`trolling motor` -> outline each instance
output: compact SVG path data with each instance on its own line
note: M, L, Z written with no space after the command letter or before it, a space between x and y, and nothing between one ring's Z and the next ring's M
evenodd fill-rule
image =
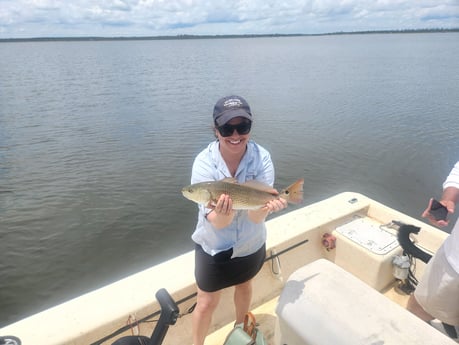
M163 341L170 325L174 325L179 317L179 308L166 289L163 288L158 290L155 296L160 305L161 309L160 317L157 324L154 329L151 338L144 336L126 336L119 339L111 345L160 345Z
M396 221L391 222L399 227L398 233L397 235L398 241L403 250L403 254L409 259L408 274L400 287L403 291L410 293L410 292L414 291L417 281L410 269L411 265L412 257L417 258L427 264L432 257L432 255L422 250L413 243L410 238L410 233L418 234L421 228L413 225L406 224ZM449 337L457 340L458 335L454 326L442 322L444 328ZM406 268L406 264L401 264L400 257L395 257L393 262L394 266L400 268ZM393 272L397 279L397 268L396 268Z

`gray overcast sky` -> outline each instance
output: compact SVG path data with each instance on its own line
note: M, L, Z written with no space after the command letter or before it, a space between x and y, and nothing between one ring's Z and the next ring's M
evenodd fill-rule
M226 1L222 0L104 0L98 1L76 0L0 0L0 38L54 37L75 36L150 36L192 34L200 35L243 34L288 34L295 33L310 34L346 31L386 30L437 28L459 28L459 0L291 0L287 1L265 0Z

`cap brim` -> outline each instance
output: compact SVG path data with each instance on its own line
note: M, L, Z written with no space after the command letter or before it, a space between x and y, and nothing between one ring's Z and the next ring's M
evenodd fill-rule
M218 126L222 126L228 122L232 119L238 117L242 117L247 119L252 120L252 116L248 113L245 111L241 109L232 109L226 111L219 117L215 120Z

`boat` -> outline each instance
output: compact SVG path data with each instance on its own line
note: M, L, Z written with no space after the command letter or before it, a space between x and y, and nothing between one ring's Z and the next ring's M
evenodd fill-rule
M407 265L397 265L395 258L406 257L398 239L400 225L406 224L421 230L409 237L416 247L432 256L449 234L382 204L364 195L353 192L343 192L318 202L292 210L267 221L267 257L262 269L254 279L254 291L251 311L255 317L259 328L270 345L380 344L389 345L412 344L437 345L457 344L439 328L420 320L406 309L409 292L402 288L407 285L406 277L400 275ZM191 315L196 299L196 290L194 276L194 252L190 251L167 261L4 327L0 329L0 336L16 336L24 345L97 344L112 344L122 337L141 335L148 337L152 335L161 312L160 304L155 297L157 292L166 290L178 308L175 318L166 329L161 340L163 345L192 344ZM233 288L223 290L221 300L213 319L205 345L222 345L234 325ZM421 260L416 260L415 277L422 277L425 265Z

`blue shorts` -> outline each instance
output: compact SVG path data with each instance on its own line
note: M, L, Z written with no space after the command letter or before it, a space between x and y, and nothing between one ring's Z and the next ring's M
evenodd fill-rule
M266 247L264 245L254 253L247 256L231 258L233 251L232 249L220 252L213 256L206 253L199 244L195 244L195 277L197 285L202 290L208 292L212 292L243 283L253 278L260 270L263 265L266 254Z

